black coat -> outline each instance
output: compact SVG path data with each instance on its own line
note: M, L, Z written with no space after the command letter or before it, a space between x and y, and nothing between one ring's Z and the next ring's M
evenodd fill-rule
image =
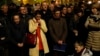
M19 16L20 14L21 20L25 25L26 27L26 31L29 32L28 30L28 26L29 24L28 23L30 18L31 20L32 16L28 14L21 14L20 12Z
M11 24L10 25L9 30L10 34L9 35L10 44L17 45L19 43L24 43L25 38L26 28L24 24L25 23L21 23L17 24L13 23Z
M88 35L88 31L85 27L84 25L87 18L86 16L82 16L79 20L79 23L77 24L77 28L79 35L78 34L79 40L80 40L84 42L85 43Z
M40 13L41 11L42 20L43 18L46 22L46 23L48 27L48 22L52 17L52 12L49 10L41 10Z
M8 17L2 17L4 16L0 17L0 47L4 47L3 48L7 46L8 36L8 24L9 24L6 18ZM4 39L2 41L2 38L6 38Z

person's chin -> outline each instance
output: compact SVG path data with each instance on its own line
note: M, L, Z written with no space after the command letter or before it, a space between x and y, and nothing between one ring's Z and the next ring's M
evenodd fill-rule
M81 51L76 51L78 53Z

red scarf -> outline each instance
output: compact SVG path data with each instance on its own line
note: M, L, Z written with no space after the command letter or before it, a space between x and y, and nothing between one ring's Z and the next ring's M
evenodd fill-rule
M38 26L36 32L37 36L39 40L39 50L43 50L43 46L41 37L40 30L40 26Z

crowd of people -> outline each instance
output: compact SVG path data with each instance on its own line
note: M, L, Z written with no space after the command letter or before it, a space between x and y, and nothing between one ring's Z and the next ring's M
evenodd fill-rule
M92 6L95 4L89 5L88 5L84 3L80 3L77 5L71 5L73 4L68 5L56 4L53 0L49 5L47 1L43 1L41 4L39 3L34 4L34 6L28 5L30 4L25 5L21 4L22 5L18 6L17 5L13 3L6 5L8 4L3 4L0 9L0 56L100 56L100 15L99 8L96 6ZM30 48L26 43L26 34L29 33L36 34L37 36L37 43L35 47L34 48ZM54 50L54 46L60 47L64 45L64 44L66 45L65 52Z

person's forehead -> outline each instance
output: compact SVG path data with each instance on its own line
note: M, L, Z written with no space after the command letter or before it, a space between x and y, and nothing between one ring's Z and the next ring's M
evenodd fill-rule
M3 9L8 8L8 6L5 6L5 5L0 8Z
M25 7L20 7L20 9L25 9Z
M36 16L41 16L41 14L36 14Z
M14 15L14 18L18 18L20 16L18 15Z
M41 4L43 5L49 5L45 2L43 3Z
M42 4L38 4L35 6L40 6Z
M65 6L63 9L67 9Z
M79 43L76 43L73 45L78 46L79 46Z
M54 4L50 4L50 6L54 6Z
M55 13L60 13L60 11L56 11Z
M98 8L93 8L91 9L96 10Z

